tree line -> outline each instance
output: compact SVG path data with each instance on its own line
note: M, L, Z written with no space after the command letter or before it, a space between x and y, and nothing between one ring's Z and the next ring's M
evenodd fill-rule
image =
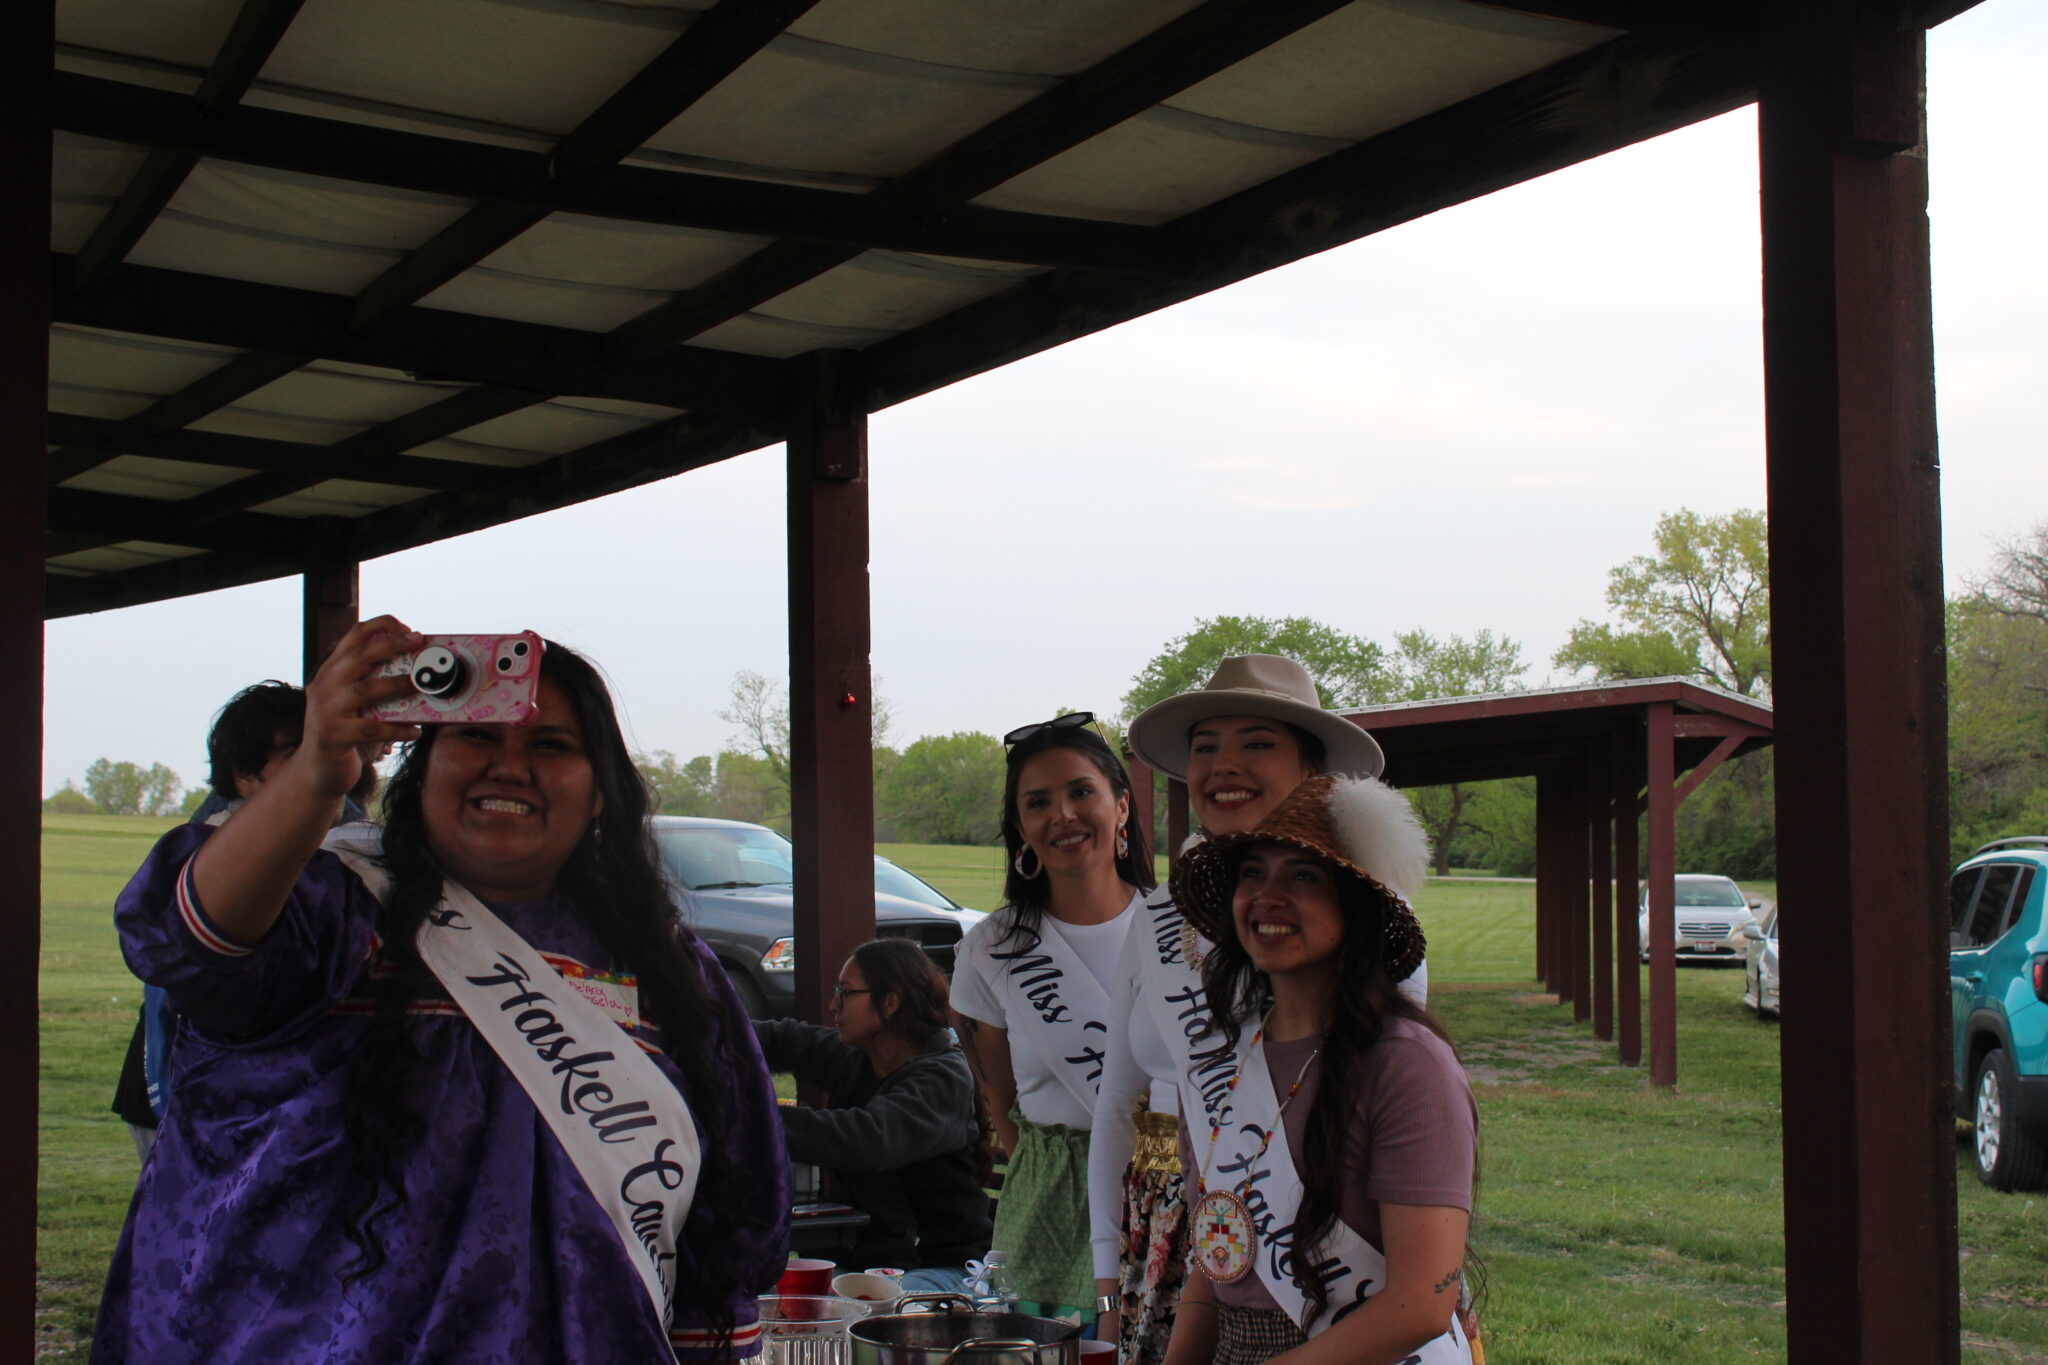
M1656 521L1651 550L1609 570L1604 619L1579 619L1551 661L1553 668L1586 682L1678 675L1768 702L1771 678L1767 528L1763 513L1747 509L1716 516L1680 509ZM2048 520L1996 546L1989 569L1949 602L1947 611L1952 843L1957 860L1991 838L2048 832ZM1399 632L1384 644L1307 617L1217 616L1198 620L1149 659L1101 726L1114 744L1124 721L1160 699L1201 686L1224 657L1256 652L1288 655L1306 666L1326 707L1340 708L1510 691L1526 686L1529 668L1516 641L1483 629L1470 636ZM998 842L1004 749L996 736L972 731L920 737L897 749L891 741L893 717L877 686L873 759L877 841L982 845ZM659 812L749 821L789 830L790 728L786 689L761 673L741 671L719 716L735 728L723 752L680 759L665 749L635 756ZM1776 875L1772 759L1769 749L1723 765L1678 808L1677 857L1682 868L1762 880ZM1434 844L1440 874L1457 867L1526 876L1536 861L1533 778L1411 789L1410 796ZM161 815L197 808L206 787L186 792L167 766L100 759L43 804L56 812Z

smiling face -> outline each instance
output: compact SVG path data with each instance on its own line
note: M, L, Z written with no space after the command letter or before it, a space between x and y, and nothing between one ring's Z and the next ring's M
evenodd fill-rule
M1261 843L1242 854L1232 908L1234 929L1254 967L1274 979L1310 979L1334 973L1344 936L1344 917L1335 881L1338 871L1329 861L1290 845Z
M1023 839L1051 875L1074 875L1114 863L1117 832L1128 816L1128 795L1118 796L1110 780L1087 754L1070 746L1051 747L1025 760L1018 771L1015 818Z
M1204 830L1212 836L1246 832L1256 827L1295 787L1318 771L1303 755L1297 736L1281 721L1253 716L1228 716L1201 720L1191 727L1186 781L1194 814Z
M506 902L536 898L552 888L557 875L602 808L587 743L565 689L553 677L541 679L537 713L522 726L482 724L453 726L435 738L421 791L421 806L429 847L451 875L482 899Z

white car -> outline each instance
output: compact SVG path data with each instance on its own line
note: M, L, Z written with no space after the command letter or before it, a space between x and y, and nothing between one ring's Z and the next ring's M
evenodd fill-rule
M1719 875L1682 874L1675 876L1675 949L1679 959L1711 960L1717 958L1733 961L1742 955L1747 942L1742 936L1743 927L1755 923L1755 912L1763 902L1749 900L1733 880ZM1649 962L1648 884L1643 885L1639 903L1639 942L1642 962Z
M1752 1009L1760 1018L1777 1016L1780 1008L1778 909L1774 903L1765 913L1762 922L1745 927L1741 932L1746 942L1745 963L1745 990L1742 1003Z

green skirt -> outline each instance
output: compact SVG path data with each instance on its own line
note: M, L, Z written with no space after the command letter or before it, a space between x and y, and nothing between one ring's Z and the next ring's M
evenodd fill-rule
M1077 1311L1093 1304L1096 1294L1090 1243L1087 1172L1090 1134L1065 1125L1034 1125L1013 1108L1010 1115L1018 1130L1018 1144L1010 1159L995 1214L992 1246L1007 1252L1018 1297Z

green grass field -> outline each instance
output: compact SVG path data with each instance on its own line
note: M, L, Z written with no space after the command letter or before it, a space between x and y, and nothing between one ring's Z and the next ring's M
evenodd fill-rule
M1488 1358L1497 1365L1784 1360L1785 1331L1777 1029L1740 1009L1741 973L1704 967L1680 970L1680 1086L1676 1093L1654 1091L1642 1069L1626 1069L1532 981L1533 886L1463 877L1430 882L1419 907L1430 937L1431 1002L1458 1043L1474 1080L1483 1119L1481 1189L1474 1243L1489 1269ZM44 825L39 1226L39 1361L82 1362L101 1280L136 1174L127 1130L107 1110L140 992L120 961L108 915L114 896L168 820L47 816ZM1958 1143L1965 1359L2048 1364L2048 1191L2000 1196L1979 1186ZM891 845L878 850L970 905L987 908L999 901L1000 850Z

